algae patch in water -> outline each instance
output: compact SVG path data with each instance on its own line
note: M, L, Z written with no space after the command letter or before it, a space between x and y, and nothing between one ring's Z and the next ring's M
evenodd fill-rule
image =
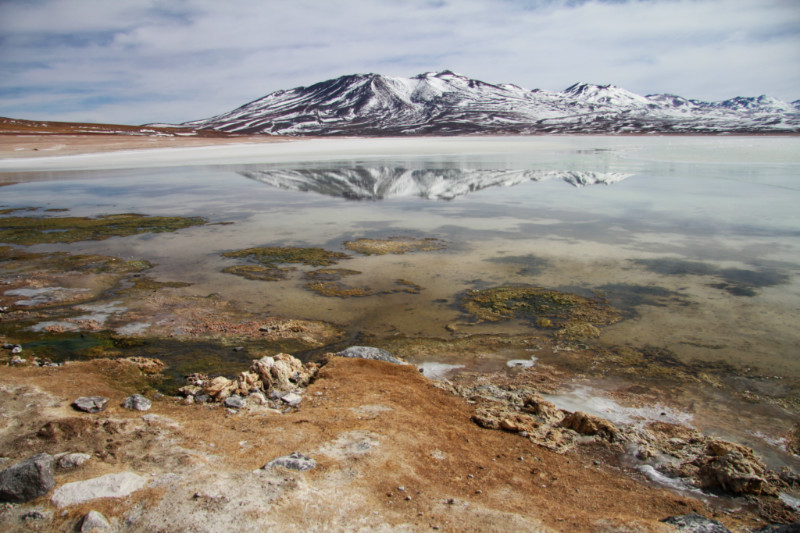
M323 296L344 298L351 297L359 297L379 295L386 295L400 293L419 294L423 289L420 285L404 279L398 279L394 281L394 287L386 290L376 290L368 288L350 287L336 281L312 281L304 285L305 288Z
M325 282L338 281L345 277L360 274L362 272L354 270L335 268L325 268L312 271L305 274L305 278L311 280Z
M142 272L151 269L153 265L145 260L135 260L125 261L115 257L99 255L79 255L62 252L44 253L30 253L7 246L0 246L0 272L7 273L20 273L38 270L48 270L60 272L97 273L116 273L121 274Z
M192 226L205 225L206 219L199 217L179 217L149 216L138 214L127 213L92 217L0 217L0 242L23 245L30 245L48 243L68 243L91 240L103 240L113 237L119 237L148 233L171 232Z
M347 254L329 251L321 248L313 247L256 247L222 253L224 257L249 259L267 267L274 268L281 264L302 264L310 266L327 266L335 264L340 260L350 258Z
M478 319L493 322L518 318L532 320L540 327L559 327L554 336L559 338L568 339L599 336L599 326L609 325L620 320L620 313L601 298L589 298L569 293L537 287L521 286L503 286L481 290L470 290L463 298L463 305L466 311Z
M353 241L348 241L344 243L344 247L348 249L362 254L369 255L402 254L410 252L431 251L443 249L446 245L443 241L433 238L414 238L393 237L386 239L372 239L364 238Z
M258 265L237 265L224 268L223 272L240 276L250 280L271 281L278 281L286 279L287 275L291 268L283 268Z

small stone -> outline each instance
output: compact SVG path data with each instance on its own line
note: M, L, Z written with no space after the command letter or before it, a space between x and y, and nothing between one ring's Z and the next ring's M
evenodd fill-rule
M72 405L77 410L92 413L104 411L110 399L98 396L91 396L89 397L82 397L75 400Z
M99 512L91 510L85 516L81 524L80 533L90 533L94 531L102 531L109 530L111 527L106 518Z
M238 352L242 351L244 350L244 346L237 346L233 348L233 351Z
M153 403L145 397L139 394L135 394L128 397L122 402L122 407L127 409L131 409L141 411L146 411L150 409Z
M194 396L193 401L196 403L207 403L211 400L211 396L207 394L198 394Z
M29 501L48 493L55 485L52 469L54 458L47 453L39 454L0 472L0 502L12 502L19 503Z
M399 486L397 489L398 491L403 492L405 491L405 487L403 486Z
M98 498L121 498L145 487L148 483L148 479L130 472L122 472L118 473L108 474L96 478L68 483L60 486L54 491L51 502L58 507L63 507L81 504Z
M240 396L236 395L232 395L223 400L223 405L228 408L239 409L246 407L246 400Z
M455 504L455 499L453 498L448 498L446 501L446 502L448 505L452 505Z
M62 469L70 469L78 467L85 463L85 462L91 458L91 456L87 454L83 453L69 453L58 458L57 463L58 467Z
M25 521L34 520L42 520L46 518L44 514L37 510L33 510L27 512L21 516L21 520Z
M280 399L291 407L295 407L301 403L302 397L295 393L291 392L281 396Z
M475 494L479 495L483 493L482 490L479 489L475 491Z
M315 468L317 465L316 461L304 455L297 452L294 452L289 455L276 458L266 464L262 469L269 469L279 467L301 471L306 471Z
M14 355L9 362L10 365L21 365L26 363L27 361L17 355Z
M710 519L696 513L691 513L686 515L674 516L661 520L663 522L674 526L678 531L690 533L732 533L723 524L718 521Z
M361 346L353 346L335 354L336 355L342 357L368 359L389 362L391 363L405 365L406 363L395 357L390 353L388 351L373 347Z
M469 473L467 477L470 479L473 479L474 477L474 475L470 474Z

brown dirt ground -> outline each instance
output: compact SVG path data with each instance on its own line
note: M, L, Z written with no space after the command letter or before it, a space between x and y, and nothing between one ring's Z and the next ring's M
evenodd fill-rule
M5 367L0 375L0 403L4 404L0 427L0 448L12 463L37 453L86 452L94 457L78 470L56 473L57 486L111 472L132 471L153 479L151 486L123 499L99 500L53 512L52 528L67 532L92 508L105 514L124 531L213 531L220 522L236 524L236 530L251 531L271 524L287 531L334 530L363 530L452 531L632 531L670 531L659 519L695 511L713 517L713 511L697 500L654 488L624 473L599 450L584 449L564 455L554 454L514 434L479 428L470 421L471 407L463 400L437 388L413 367L366 360L334 358L310 385L299 408L286 414L250 408L234 414L219 406L189 405L168 396L155 400L150 413L160 418L148 421L138 412L124 410L119 403L146 380L130 362L107 360L69 363L59 368ZM254 472L273 458L297 451L316 459L319 467L308 472L265 476ZM79 413L69 406L75 397L98 394L111 398L108 409L100 414ZM19 507L49 510L53 507L45 497ZM212 510L213 517L197 521L201 509ZM259 500L257 482L271 490ZM726 516L718 517L730 527L737 523Z
M224 144L276 142L291 140L287 137L256 135L241 135L202 130L197 131L180 129L136 126L27 121L0 117L0 159L43 157L142 149L209 146Z

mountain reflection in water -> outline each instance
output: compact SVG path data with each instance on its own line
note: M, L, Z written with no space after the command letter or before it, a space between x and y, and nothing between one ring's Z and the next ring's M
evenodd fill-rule
M378 200L401 197L418 197L434 200L449 200L491 187L508 187L527 182L536 182L548 180L562 180L575 187L601 184L608 185L624 180L633 174L577 171L461 169L450 168L442 169L414 169L397 166L357 166L353 168L272 169L251 169L240 171L241 175L279 189L309 192L355 200Z

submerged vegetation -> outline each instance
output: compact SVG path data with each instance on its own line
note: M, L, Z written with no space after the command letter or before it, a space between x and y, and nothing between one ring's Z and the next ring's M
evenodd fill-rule
M364 238L353 241L348 241L344 243L345 248L366 255L404 254L409 252L432 251L443 249L447 246L443 241L433 238L415 238L391 237L387 239L372 239Z
M171 232L193 226L206 224L206 219L199 217L175 217L155 216L128 213L91 217L0 217L0 242L22 245L29 245L51 243L68 243L92 240L103 240L113 237L121 237L147 233Z
M519 286L503 286L487 289L470 291L463 297L463 305L466 311L480 320L494 322L518 318L531 320L540 328L559 328L554 335L559 338L568 339L599 336L599 326L605 326L619 321L621 317L619 312L608 304L605 299L597 298L592 299L569 293L539 287Z
M223 257L248 259L265 266L275 268L281 264L302 264L310 266L327 266L335 264L342 259L347 259L349 255L339 252L334 252L316 247L255 247L222 253Z

